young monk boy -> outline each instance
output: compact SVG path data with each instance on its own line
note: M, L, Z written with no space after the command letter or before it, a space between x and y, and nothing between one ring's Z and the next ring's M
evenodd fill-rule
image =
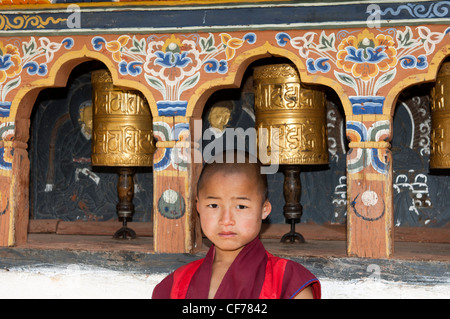
M261 173L261 164L246 154L244 163L227 163L224 155L220 164L216 161L205 165L198 182L197 191L197 209L200 216L201 226L206 237L213 243L205 258L193 262L181 267L169 275L154 288L153 299L256 299L321 298L321 290L319 281L311 272L296 262L276 257L267 252L258 237L262 221L271 213L271 205L268 200L267 177Z

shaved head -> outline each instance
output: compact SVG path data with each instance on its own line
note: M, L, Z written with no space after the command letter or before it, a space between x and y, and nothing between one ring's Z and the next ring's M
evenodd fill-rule
M214 174L221 173L225 175L240 174L244 174L251 180L255 182L255 186L259 188L264 203L268 198L268 189L267 178L265 174L261 174L261 170L262 164L257 158L243 151L229 150L211 158L204 166L200 175L197 185L197 195L207 183L208 180L213 177Z

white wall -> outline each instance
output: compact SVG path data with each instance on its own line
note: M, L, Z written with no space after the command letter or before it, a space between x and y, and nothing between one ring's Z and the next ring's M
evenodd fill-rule
M8 270L0 269L0 299L15 298L145 298L150 298L155 285L164 278L165 274L148 275L144 274L134 274L74 264L66 267L46 267L12 268ZM417 285L395 282L391 282L370 278L360 280L340 281L329 279L321 279L323 299L347 298L450 298L450 278L447 284L431 285Z

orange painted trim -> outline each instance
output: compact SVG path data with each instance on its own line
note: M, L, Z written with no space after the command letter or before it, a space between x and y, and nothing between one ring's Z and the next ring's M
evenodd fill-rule
M293 0L214 0L173 0L169 1L163 0L136 1L130 0L131 1L124 0L117 2L113 1L109 2L93 2L85 3L87 2L59 3L53 4L48 0L1 0L0 7L7 10L11 9L44 9L65 8L70 5L77 5L80 7L103 7L108 8L113 7L136 6L178 6L201 5L209 5L226 4L230 5L234 4L257 3L291 2L297 2Z

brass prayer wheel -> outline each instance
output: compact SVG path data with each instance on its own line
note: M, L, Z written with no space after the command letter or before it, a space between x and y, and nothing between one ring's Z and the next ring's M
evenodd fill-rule
M430 168L443 169L450 168L450 62L445 62L441 67L438 73L436 83L432 90L431 95L432 100L431 105L432 122L431 141Z
M267 154L278 152L279 164L328 164L328 156L325 97L324 91L311 86L302 84L295 66L288 64L274 64L256 67L254 71L256 129L263 128L268 130L264 141L258 141L267 147ZM271 137L274 128L278 129L279 139ZM260 157L262 164L267 164L269 158ZM278 151L272 145L273 141L278 142Z
M300 177L301 165L316 165L328 163L327 127L326 120L326 97L324 91L314 86L308 86L301 83L300 78L295 66L288 64L273 64L256 67L253 75L255 95L255 113L256 117L255 124L258 131L258 146L267 149L258 151L260 161L264 164L271 164L270 160L278 159L278 164L282 164L285 177L283 188L285 203L283 209L285 218L291 223L291 230L281 238L281 242L305 242L303 236L295 231L295 223L301 219L302 213L302 207L300 203L301 191L301 182Z
M108 70L98 70L91 73L91 81L93 89L93 122L92 155L91 161L93 166L106 166L119 167L118 172L119 176L117 188L119 202L116 207L118 216L123 222L123 226L114 234L114 238L135 238L136 234L133 230L127 227L127 220L131 218L134 213L133 197L134 193L134 167L152 166L153 160L153 154L156 148L152 129L153 125L149 106L145 98L139 91L121 89L114 86L111 75Z
M140 92L132 90L125 90L114 86L109 71L105 70L92 71L91 80L93 87L93 111L94 115L93 126L92 165L99 166L117 166L132 167L152 166L153 160L153 154L156 148L153 136L152 123L152 119L149 106L146 100Z

